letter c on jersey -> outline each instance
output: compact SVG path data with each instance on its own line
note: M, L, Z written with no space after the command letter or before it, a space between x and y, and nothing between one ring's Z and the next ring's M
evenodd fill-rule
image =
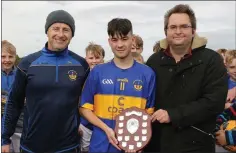
M110 79L103 79L102 82L104 84L113 84L113 81Z
M119 97L118 102L119 107L120 106L124 106L124 102L123 102L125 98L123 97Z
M116 107L117 106L110 107L112 106L108 107L108 112L116 113L120 113L124 110L123 106L124 108L124 102L125 98L123 97L119 97L117 101L118 102L118 106Z

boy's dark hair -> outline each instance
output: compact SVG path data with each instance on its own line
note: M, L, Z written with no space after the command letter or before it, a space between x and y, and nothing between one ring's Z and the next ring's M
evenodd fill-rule
M133 33L132 24L130 20L121 18L115 18L111 20L108 24L108 30L107 28L108 35L114 37L114 35L125 36L126 36L130 31L132 35Z

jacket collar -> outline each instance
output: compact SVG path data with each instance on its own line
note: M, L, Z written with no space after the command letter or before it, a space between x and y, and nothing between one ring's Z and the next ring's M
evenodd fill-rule
M199 48L206 45L207 43L207 39L204 37L199 37L196 33L194 37L193 36L193 41L191 47L192 50ZM168 44L166 39L162 39L160 42L160 47L165 50L168 48Z
M1 73L5 75L10 75L14 75L14 74L16 71L16 67L14 65L12 69L9 73L9 74L6 73L5 71L1 70Z
M160 41L160 47L162 48L161 50L162 52L160 58L160 65L163 66L176 66L176 62L173 60L167 60L168 57L164 56L165 52L168 47L168 45L166 39L164 39ZM199 58L195 56L196 57L192 57L192 59L187 61L182 62L181 66L176 72L176 74L180 73L187 69L192 68L203 63L202 59L199 59ZM194 51L194 49L200 48L206 45L207 43L207 39L202 37L200 37L197 35L196 34L194 38L191 46L192 51Z
M64 50L60 51L52 51L48 49L48 41L45 45L45 46L42 50L43 54L47 56L63 56L67 55L69 50L68 49L68 45Z

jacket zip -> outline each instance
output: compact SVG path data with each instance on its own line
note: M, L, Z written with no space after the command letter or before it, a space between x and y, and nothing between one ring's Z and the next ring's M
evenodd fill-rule
M56 57L56 82L58 82L58 57Z
M213 134L209 133L206 132L194 126L191 126L191 127L200 132L207 135L213 137L211 138L215 139L215 136Z

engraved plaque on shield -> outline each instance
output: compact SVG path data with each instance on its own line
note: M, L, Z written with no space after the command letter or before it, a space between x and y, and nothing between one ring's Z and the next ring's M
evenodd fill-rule
M120 144L118 144L120 148L126 151L130 150L134 150L138 151L142 149L147 145L150 140L152 133L151 124L151 120L149 114L144 110L136 107L132 107L127 109L126 109L116 116L116 122L115 131L117 139L119 143Z

